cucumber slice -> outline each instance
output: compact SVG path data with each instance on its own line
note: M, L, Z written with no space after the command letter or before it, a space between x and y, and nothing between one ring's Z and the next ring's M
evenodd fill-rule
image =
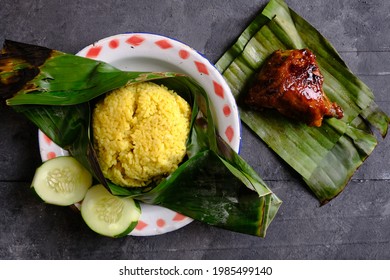
M91 187L88 191L81 205L81 215L88 226L95 232L105 236L114 237L121 237L126 235L134 229L138 222L141 212L139 204L130 197L120 197L112 195L104 186L99 184Z
M67 206L81 201L85 196L92 183L92 175L74 158L70 156L60 156L62 157L57 157L44 162L36 171L31 185L40 198L47 203L63 206Z

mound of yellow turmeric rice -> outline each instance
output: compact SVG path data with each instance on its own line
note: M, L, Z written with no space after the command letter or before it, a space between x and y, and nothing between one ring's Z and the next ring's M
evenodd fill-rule
M93 139L99 163L105 177L114 183L122 186L131 187L145 186L153 181L157 181L173 172L186 155L186 141L189 134L191 109L188 103L174 92L162 86L149 82L143 82L129 85L112 91L95 107L92 117Z

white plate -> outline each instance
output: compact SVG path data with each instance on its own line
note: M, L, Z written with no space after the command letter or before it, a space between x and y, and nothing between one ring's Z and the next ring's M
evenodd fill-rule
M100 40L80 51L77 55L110 63L121 70L132 71L172 71L186 74L194 78L206 91L210 99L218 132L225 141L237 152L239 151L241 129L240 120L236 103L230 89L223 78L213 65L204 57L192 48L176 40L159 35L144 33L129 33L116 35ZM146 236L162 234L181 228L190 223L192 219L165 208L153 205L141 204L142 213L137 227L129 234L136 236ZM53 143L49 138L39 131L39 139L40 153L43 161L61 155L66 155L68 151L65 151Z

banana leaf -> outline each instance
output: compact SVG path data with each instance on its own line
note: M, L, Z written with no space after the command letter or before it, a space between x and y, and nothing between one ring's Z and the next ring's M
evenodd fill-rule
M241 119L250 128L277 154L302 176L307 185L322 204L331 200L343 190L356 170L371 153L379 141L373 134L371 127L376 128L384 138L386 134L390 119L379 107L374 100L374 95L370 89L350 71L340 56L331 44L313 27L301 17L289 8L283 0L271 0L264 9L242 33L235 44L220 58L216 64L217 68L223 75L230 87L238 103ZM240 104L240 99L250 85L253 76L261 67L270 54L279 49L301 49L308 48L315 53L319 67L324 77L324 91L332 101L336 102L343 108L344 116L342 120L332 119L326 119L320 128L311 127L288 119L272 111L255 112L247 109Z
M217 135L207 95L201 87L190 77L174 73L158 73L124 72L106 63L84 58L37 46L6 41L0 55L0 95L18 112L22 113L58 145L67 150L93 174L95 181L104 184L114 195L131 196L136 200L163 206L205 223L238 232L264 237L267 229L279 209L281 201L266 185L251 167ZM191 131L187 143L187 158L176 171L159 183L142 188L124 188L116 185L104 178L99 166L92 143L90 128L91 109L99 98L107 92L126 84L150 80L174 90L189 102L192 107Z

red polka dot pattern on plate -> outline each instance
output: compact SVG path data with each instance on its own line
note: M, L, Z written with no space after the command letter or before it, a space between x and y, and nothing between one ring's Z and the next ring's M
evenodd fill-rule
M230 126L228 126L225 131L225 134L229 141L230 142L231 142L234 136L234 131L232 127Z
M208 71L207 66L203 63L198 61L194 61L194 62L199 73L208 75L209 74Z
M220 84L215 81L213 81L214 91L215 92L217 96L222 97L220 98L224 99L224 92L223 88Z
M49 145L53 142L52 141L49 137L44 134L43 137L44 141Z
M89 58L97 58L99 55L102 49L102 46L94 46L90 48L86 55Z
M127 43L133 46L140 46L145 40L145 38L139 35L134 35L130 37L126 40L126 44Z
M226 104L225 106L224 104L223 111L223 112L226 117L230 116L231 112L231 110L230 106Z
M119 45L119 40L117 39L112 39L109 43L109 47L112 49L116 49Z
M57 156L55 152L48 152L47 155L47 159L52 159L56 157Z
M179 213L177 213L173 218L172 220L175 221L181 221L187 219L188 217L183 215Z
M190 55L188 51L182 49L182 50L179 51L179 57L183 59L188 59Z
M162 49L168 49L173 47L171 43L166 39L162 39L164 40L159 40L155 42L156 45Z
M161 228L165 226L166 224L165 220L161 218L156 221L156 225Z
M147 227L149 225L141 220L139 220L135 229L140 230L140 231Z
M40 151L40 153L42 161L44 161L60 156L66 156L70 154L65 150L64 150L60 147L54 142L46 135L40 130L38 130L38 139Z
M162 233L171 231L182 227L190 223L192 219L188 217L168 209L153 205L145 204L141 204L142 213L137 225L131 235L139 236L143 236L154 235L157 233Z

